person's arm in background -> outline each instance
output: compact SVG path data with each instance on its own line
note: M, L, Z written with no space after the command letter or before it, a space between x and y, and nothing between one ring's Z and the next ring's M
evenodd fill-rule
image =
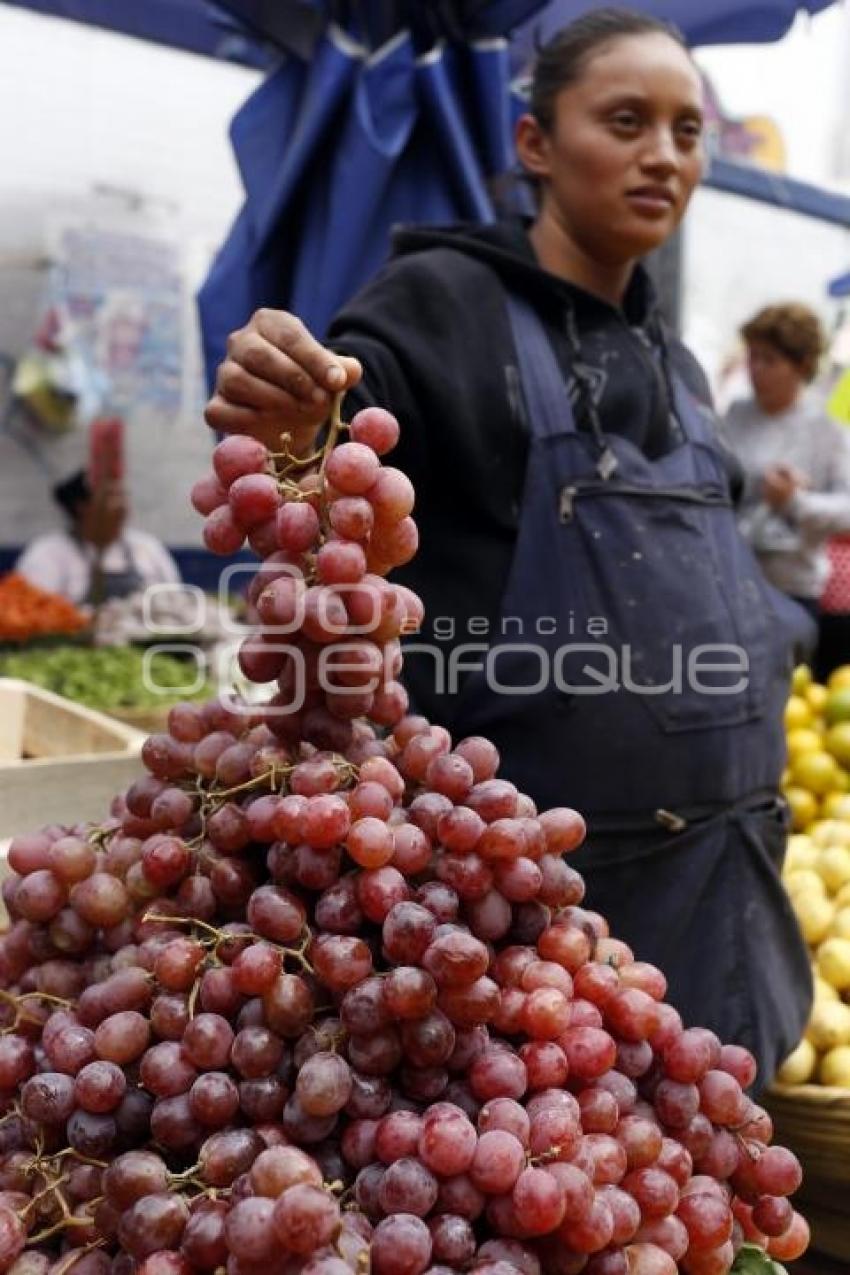
M740 433L742 426L742 410L745 404L740 400L732 403L724 416L718 418L718 439L725 456L729 458L729 465L734 468L736 480L736 491L732 494L736 506L752 506L761 503L764 473L747 465L739 445Z
M145 548L144 574L146 584L175 584L181 582L181 575L175 559L165 545L154 536L150 536L146 541Z
M678 341L673 347L673 362L689 390L698 403L712 414L717 425L715 438L727 472L730 494L733 504L738 505L742 497L745 481L745 474L740 460L726 437L723 420L717 414L709 381L702 366L687 346Z
M65 595L68 585L68 575L62 547L54 536L40 536L24 549L15 564L14 571L26 577L32 584L51 593Z
M828 435L822 444L827 448L828 462L827 486L824 490L816 491L801 487L797 489L783 509L784 515L807 535L825 538L834 535L850 532L850 429L829 421L818 424Z

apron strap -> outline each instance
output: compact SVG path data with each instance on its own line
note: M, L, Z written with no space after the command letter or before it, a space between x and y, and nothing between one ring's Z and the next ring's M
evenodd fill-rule
M527 301L511 292L506 292L506 304L513 334L530 431L533 438L540 441L577 432L574 414L566 381L539 316ZM613 451L597 429L594 435L598 446L597 472L604 481L610 478L619 466Z
M566 433L575 433L576 429L573 411L564 377L544 328L537 314L526 301L511 292L506 292L506 301L518 362L530 431L533 437L544 438Z

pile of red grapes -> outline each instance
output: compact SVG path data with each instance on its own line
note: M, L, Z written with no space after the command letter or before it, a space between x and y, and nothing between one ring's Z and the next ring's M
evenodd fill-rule
M422 619L419 600L384 577L416 549L408 480L378 460L396 442L396 421L372 408L352 420L349 441L337 446L339 420L317 456L272 455L253 439L229 438L214 453L215 474L194 488L209 546L229 553L247 538L264 560L250 591L259 626L242 651L247 675L276 685L267 703L247 706L232 699L173 708L167 733L150 737L142 752L147 772L116 800L101 826L47 827L13 840L3 892L11 923L0 942L0 1271L16 1275L327 1275L725 1275L744 1241L783 1261L805 1250L809 1229L787 1199L801 1183L795 1156L771 1142L771 1119L746 1093L756 1074L750 1054L682 1021L665 999L665 977L610 934L605 918L583 907L584 882L564 858L584 839L583 819L566 807L538 813L531 799L498 775L499 754L483 737L453 742L446 730L410 713L399 683L401 634Z

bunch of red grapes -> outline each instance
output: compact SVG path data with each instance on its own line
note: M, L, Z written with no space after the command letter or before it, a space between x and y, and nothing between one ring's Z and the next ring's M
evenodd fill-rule
M102 826L47 827L12 841L3 893L12 923L0 943L0 1271L18 1275L558 1275L725 1275L745 1240L783 1261L805 1250L809 1229L788 1200L801 1181L794 1154L772 1143L769 1115L746 1095L756 1070L749 1053L683 1021L665 1001L665 977L610 934L605 918L583 907L584 883L565 858L584 838L582 817L566 807L538 813L531 799L498 775L498 751L483 737L460 740L408 711L398 678L401 633L422 617L419 600L383 577L416 548L409 483L378 460L398 436L394 418L370 408L350 422L351 441L302 460L234 437L215 450L216 476L197 485L193 502L208 513L206 543L229 553L246 534L265 559L251 593L262 626L243 651L245 672L278 685L268 704L180 704L142 750L147 773L117 799ZM290 703L300 659L309 672L304 703ZM288 627L283 654L268 629ZM336 667L322 653L342 645Z
M213 454L214 473L198 481L191 494L195 508L206 516L203 539L211 551L228 555L243 547L246 538L263 561L247 591L257 628L242 644L239 659L243 673L254 682L279 684L271 705L277 715L277 732L294 743L304 740L341 752L351 745L354 721L365 718L384 728L394 726L406 713L409 698L397 679L402 667L400 636L419 627L424 616L421 601L410 589L386 582L386 573L412 559L418 546L413 487L404 472L381 464L380 457L395 446L400 431L396 419L377 407L360 412L347 427L351 439L335 447L341 426L337 409L330 439L318 455L299 459L286 451L273 456L258 440L234 434L218 445Z

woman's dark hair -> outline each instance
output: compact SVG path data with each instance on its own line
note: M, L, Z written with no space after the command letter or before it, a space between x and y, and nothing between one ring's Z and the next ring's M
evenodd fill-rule
M559 93L580 78L589 57L607 43L620 38L653 34L665 34L687 51L687 45L683 35L674 25L646 14L623 8L608 7L583 15L563 29L539 51L533 74L529 105L530 110L544 130L551 131L555 117L555 101Z
M92 494L85 471L79 470L52 488L52 496L55 501L71 521L76 520L82 509L91 498Z

